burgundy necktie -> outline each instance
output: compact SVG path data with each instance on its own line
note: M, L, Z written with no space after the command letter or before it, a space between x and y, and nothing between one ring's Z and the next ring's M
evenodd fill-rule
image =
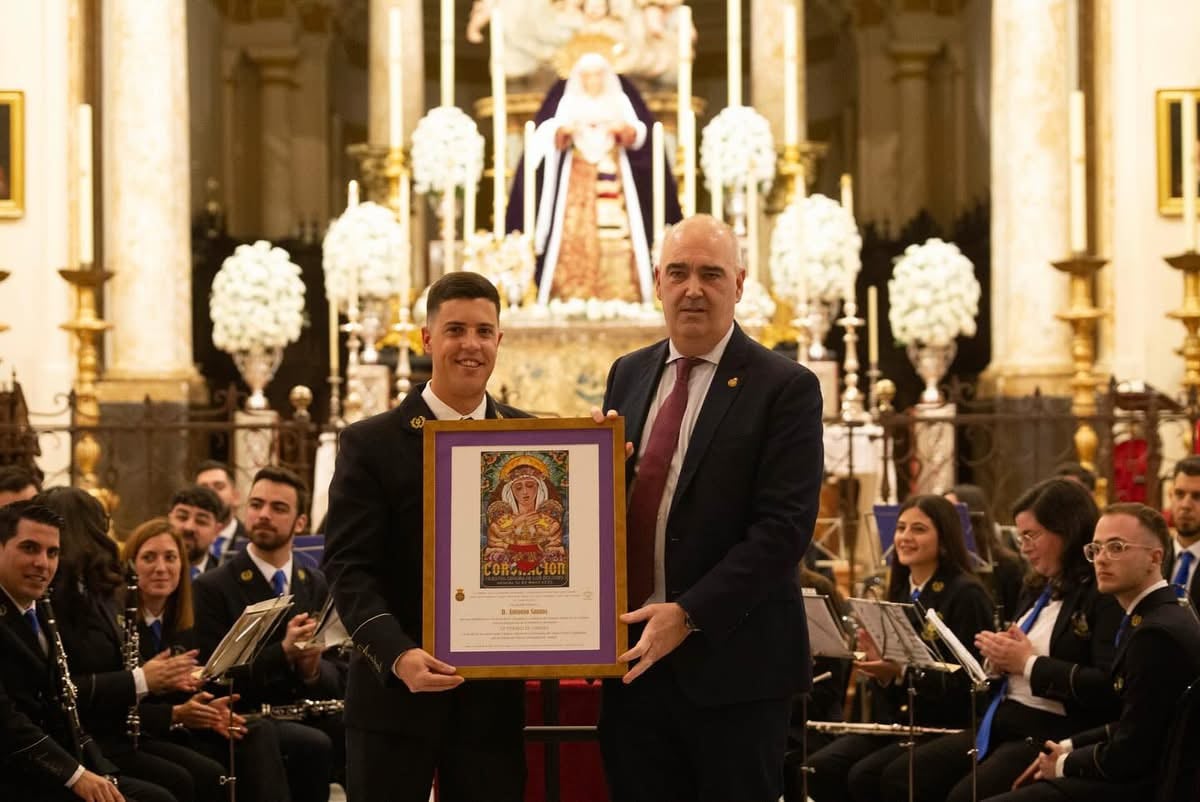
M629 504L627 540L628 609L636 609L652 594L654 586L654 557L656 522L671 462L677 446L683 417L687 407L688 395L688 381L692 368L704 360L697 358L684 357L675 361L676 377L672 389L659 410L645 448L637 464L637 471Z

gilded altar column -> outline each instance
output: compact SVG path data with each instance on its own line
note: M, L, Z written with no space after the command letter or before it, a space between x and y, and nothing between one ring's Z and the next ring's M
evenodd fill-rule
M991 224L992 362L986 373L997 394L1007 396L1025 395L1038 386L1047 395L1067 396L1071 372L1069 331L1055 316L1066 304L1066 279L1049 264L1068 253L1068 121L1066 0L995 0L992 7L991 135L992 219Z
M899 176L896 199L897 221L911 221L929 202L928 126L929 122L929 71L930 61L940 48L931 42L899 41L889 46L889 53L894 61L899 123L899 151L897 161Z
M295 86L294 70L299 54L295 48L287 47L250 48L249 55L258 68L260 87L260 112L261 170L262 180L260 216L262 223L262 235L271 240L283 239L293 231L299 218L294 202L293 181L293 130L292 97Z
M191 264L189 214L189 126L186 20L184 3L146 3L141 0L104 0L102 11L103 71L101 113L103 120L103 152L100 172L103 188L103 227L106 259L103 267L115 273L110 283L106 317L116 325L108 339L107 384L126 383L130 400L138 400L148 392L156 399L185 400L187 380L194 376L191 335Z

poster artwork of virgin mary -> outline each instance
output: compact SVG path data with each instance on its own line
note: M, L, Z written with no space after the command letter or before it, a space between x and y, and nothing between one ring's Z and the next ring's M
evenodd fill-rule
M569 583L569 541L565 530L567 494L566 483L567 453L562 451L540 452L484 452L483 457L483 485L486 519L481 536L481 587L566 587Z

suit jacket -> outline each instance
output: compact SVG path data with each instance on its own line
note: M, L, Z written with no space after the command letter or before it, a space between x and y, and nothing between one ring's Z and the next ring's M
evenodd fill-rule
M794 578L797 565L812 538L823 474L822 405L818 381L808 369L753 342L736 324L701 406L670 507L664 542L666 601L679 603L701 631L691 634L662 663L674 671L684 692L694 704L706 706L790 696L796 689L810 686L811 668L804 610ZM669 353L666 340L619 358L610 369L603 406L624 415L628 441L641 443L644 425ZM637 452L626 462L627 491L634 481ZM748 665L754 667L753 681L737 681Z
M287 704L303 699L341 698L345 688L345 663L329 651L322 656L319 675L314 684L305 683L288 662L282 646L287 620L303 612L318 617L328 596L328 586L322 573L293 561L290 589L294 604L261 647L257 655L249 665L233 669L234 692L241 697L241 705L253 708L263 704ZM244 549L223 565L198 577L194 584L195 642L203 664L247 606L275 597L274 590Z
M1141 600L1131 613L1130 626L1117 648L1112 675L1113 687L1121 699L1120 718L1106 726L1072 737L1074 748L1064 763L1064 776L1097 779L1121 783L1152 782L1164 752L1165 740L1179 699L1187 687L1200 676L1200 624L1190 609L1178 603L1172 587L1155 590Z
M0 683L3 687L9 709L1 718L5 732L3 765L31 775L30 779L44 779L47 774L58 782L65 783L82 763L99 774L117 774L117 769L92 744L80 755L75 753L69 723L59 699L57 671L51 656L44 654L32 630L6 597L0 594ZM44 618L39 614L43 632L48 632ZM20 777L12 780L20 786Z
M459 691L472 694L475 701L461 711L487 716L488 711L515 703L519 718L522 682L470 682L449 693L413 694L391 671L395 661L404 651L421 646L423 577L423 424L435 417L421 396L423 386L413 389L399 407L354 424L343 431L330 489L324 562L340 617L357 650L351 659L345 713L348 726L394 732L425 733L432 722L445 719ZM498 403L487 397L487 418L529 418L524 411Z

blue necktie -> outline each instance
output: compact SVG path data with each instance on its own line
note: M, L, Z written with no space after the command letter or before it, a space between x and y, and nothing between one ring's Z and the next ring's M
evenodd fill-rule
M194 580L202 573L200 567L194 565L190 567L190 578Z
M976 739L976 760L981 761L986 756L989 746L992 725L996 711L1007 693L1008 683L1008 678L1006 675L999 687L998 692L989 705L979 728ZM1023 633L1028 634L1042 611L1049 601L1052 587L1048 584L1036 601L1029 616L1019 627Z
M921 588L917 588L911 591L910 598L911 602L915 604L918 602L921 592Z
M156 653L162 649L162 623L161 619L157 619L149 623L149 628L152 634L154 642L154 650Z
M279 568L272 577L271 583L277 597L284 595L286 584L286 576L283 570Z
M212 557L219 563L223 552L225 542L228 538L221 536L216 539L213 544L210 551Z
M40 639L41 631L40 623L37 618L35 610L32 607L23 614L35 637Z
M1119 627L1113 644L1119 646L1120 643L1129 630L1131 616L1127 613L1123 618Z
M1181 599L1187 595L1188 591L1187 582L1190 569L1195 557L1191 551L1184 551L1181 556L1179 568L1174 577L1173 582L1174 590L1177 597Z

